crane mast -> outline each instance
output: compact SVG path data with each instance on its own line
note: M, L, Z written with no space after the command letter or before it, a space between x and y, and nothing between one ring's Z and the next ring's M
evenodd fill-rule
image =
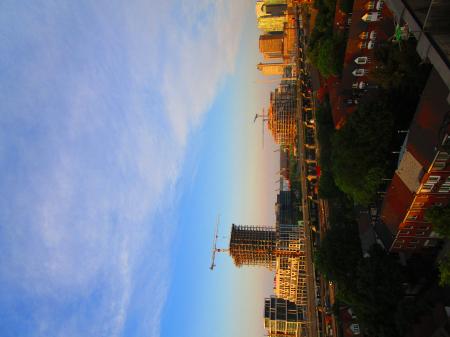
M216 253L221 252L225 252L229 250L227 249L217 248L217 244L219 233L220 215L218 215L215 228L213 241L212 250L211 261L210 270L213 270L216 265L215 262Z

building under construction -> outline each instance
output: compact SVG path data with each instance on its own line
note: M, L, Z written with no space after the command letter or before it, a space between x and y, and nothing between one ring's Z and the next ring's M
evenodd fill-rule
M253 266L259 266L266 267L272 270L275 268L276 262L275 254L276 244L276 233L275 228L256 226L237 226L233 224L232 226L229 250L236 266L240 267L244 265Z
M304 224L301 222L297 224L277 224L276 228L257 226L237 226L233 224L231 234L229 252L233 259L236 266L240 267L244 265L265 267L271 270L276 270L275 283L275 292L278 297L291 301L300 306L305 306L307 297L306 290L304 245L305 235Z
M296 108L297 104L296 95L296 86L294 81L288 80L282 80L281 84L270 95L270 103L268 111L268 127L276 143L283 146L292 146L294 145L297 132L297 127ZM290 74L289 69L285 69L285 76Z
M292 302L275 296L265 299L264 314L264 326L268 333L269 337L286 337L293 336L291 337L303 336L305 333L305 322L303 310L301 307Z

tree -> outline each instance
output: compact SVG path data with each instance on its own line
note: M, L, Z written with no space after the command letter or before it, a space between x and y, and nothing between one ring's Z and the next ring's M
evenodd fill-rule
M317 68L323 77L328 77L334 75L338 75L342 69L343 59L345 50L344 35L336 34L323 28L324 32L319 37L314 40L314 44L310 44L310 48L308 54L310 60Z
M315 259L317 268L330 280L337 282L340 289L350 289L354 286L354 282L356 278L356 268L359 262L362 258L362 254L359 236L356 224L335 224L331 226L321 243L320 247L316 253Z
M425 214L426 220L432 223L433 227L433 231L446 238L450 238L450 205L446 205L445 207L437 206L432 207L427 210Z
M331 172L327 170L322 170L322 171L319 182L319 194L320 198L325 199L330 199L334 198L338 196L340 191L336 185L334 181L334 179Z
M439 261L438 266L440 274L440 279L439 283L442 287L450 285L450 258L447 254L444 258Z
M403 275L402 270L395 258L380 248L378 245L374 245L369 253L370 257L361 260L357 269L357 274L356 287L353 291L352 296L353 303L349 303L354 310L357 316L364 324L372 335L380 337L395 337L400 336L396 325L395 314L399 304L403 297L403 287L402 289Z
M340 3L340 9L346 13L348 14L352 12L353 6L354 1L352 0L342 0Z
M416 51L416 43L414 39L398 42L401 44L387 43L382 45L375 50L375 57L379 64L378 66L371 70L369 76L382 87L387 90L391 90L395 88L413 86L418 86L422 87L427 77L429 65L423 64Z
M349 118L346 124L334 134L332 141L332 169L336 184L339 188L353 199L356 203L364 205L372 201L381 182L381 179L387 174L389 148L392 138L394 121L392 114L381 99L365 103L361 103L358 108Z

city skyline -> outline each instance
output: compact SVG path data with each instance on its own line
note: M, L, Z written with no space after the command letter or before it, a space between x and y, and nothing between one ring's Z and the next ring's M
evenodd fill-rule
M258 60L258 37L253 2L219 2L212 6L197 4L180 8L169 2L148 7L142 1L129 6L118 3L74 4L69 7L54 4L43 11L30 12L17 4L10 4L0 22L7 29L8 43L3 45L2 62L9 61L11 66L0 82L10 117L2 127L11 146L25 145L38 156L46 148L51 149L38 159L29 152L25 161L14 161L14 157L1 158L6 170L1 183L19 200L25 185L6 185L20 172L24 182L35 181L27 200L31 208L26 219L40 209L40 218L31 222L35 227L22 226L19 218L9 218L2 226L2 244L8 254L17 254L19 247L24 246L20 260L4 262L0 280L3 287L0 305L2 330L12 336L61 335L98 336L101 328L107 335L141 336L205 335L200 326L220 327L220 336L262 335L264 329L262 320L263 304L260 298L271 294L272 276L262 271L235 270L229 258L219 257L217 269L209 273L210 247L216 215L221 212L224 223L275 223L273 211L276 183L275 147L268 132L262 149L260 124L252 124L253 115L265 105L272 84L259 83L261 76L254 65ZM247 311L237 318L225 296L233 291L254 295L254 301L238 302ZM6 223L13 223L26 234L33 234L51 248L51 253L64 259L66 267L62 269L61 261L42 256L44 247L30 236L19 237ZM131 163L127 169L135 173L136 185L130 190L127 174L115 171L114 164ZM207 85L191 92L191 71L186 71L186 61ZM228 45L228 54L215 54L209 44L216 39ZM78 255L80 249L98 258L89 264L90 270L79 267L85 257ZM199 262L189 268L205 278L201 281L186 274L189 255ZM14 58L13 49L30 48L30 58ZM10 204L8 214L3 203L1 213L4 220L19 208L19 203ZM187 228L199 230L198 245L193 246ZM109 212L118 204L126 211L126 219ZM120 149L131 149L118 154L113 150L118 138L127 140ZM52 274L39 271L46 259L51 262ZM187 11L193 19L179 23L175 20ZM147 20L156 10L160 18L148 27ZM62 219L73 214L74 232ZM231 327L222 317L230 317L243 324ZM62 197L66 206L57 213L50 205L59 205ZM174 300L197 304L185 310ZM92 213L89 219L79 218L88 206ZM157 45L166 46L166 57L158 54ZM113 167L106 170L103 160L107 154ZM42 30L50 31L51 40L41 39ZM234 180L235 185L217 184L217 176L221 181ZM211 25L208 32L196 23L203 21ZM7 86L15 75L20 87ZM27 138L23 133L30 126L37 126ZM98 216L94 199L100 202L102 213ZM85 222L91 229L82 241ZM103 176L102 184L93 184L101 172ZM242 200L252 200L257 207L249 207ZM211 306L223 307L214 314L209 310ZM228 29L230 16L235 23L233 30ZM180 97L172 96L174 91L187 93ZM166 34L159 34L164 27L172 27ZM25 89L29 99L20 101ZM66 133L60 126L73 125ZM53 190L41 190L44 182ZM203 72L205 64L215 71ZM95 254L110 245L103 255ZM69 120L65 113L54 112L72 111ZM127 212L132 199L133 213ZM173 40L173 34L181 36L181 40ZM23 76L26 69L32 81ZM140 237L140 245L135 244L136 236ZM28 264L28 274L22 274ZM24 303L19 308L12 303ZM204 314L211 318L205 323ZM41 123L36 118L38 109Z
M0 112L0 337L258 337L413 337L449 336L450 321L450 69L450 2L427 0L210 0L190 1L124 0L34 1L27 3L7 0L0 4Z

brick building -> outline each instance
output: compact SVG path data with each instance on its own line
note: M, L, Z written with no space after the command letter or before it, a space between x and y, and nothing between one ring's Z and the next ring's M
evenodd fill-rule
M371 69L375 66L374 59L374 51L377 47L378 41L385 41L393 34L395 25L391 13L387 7L383 5L383 1L354 0L352 15L349 20L348 37L344 59L344 63L341 78L336 81L330 89L330 97L332 108L332 113L335 126L338 130L343 125L350 114L354 112L362 96L375 87L368 76Z
M426 221L424 217L426 210L433 206L446 206L450 199L450 137L450 106L447 101L449 90L437 72L433 69L425 87L415 115L401 150L397 169L387 190L383 202L380 220L389 230L392 235L393 242L388 245L391 251L402 251L409 252L436 245L438 238L432 230L432 224Z

